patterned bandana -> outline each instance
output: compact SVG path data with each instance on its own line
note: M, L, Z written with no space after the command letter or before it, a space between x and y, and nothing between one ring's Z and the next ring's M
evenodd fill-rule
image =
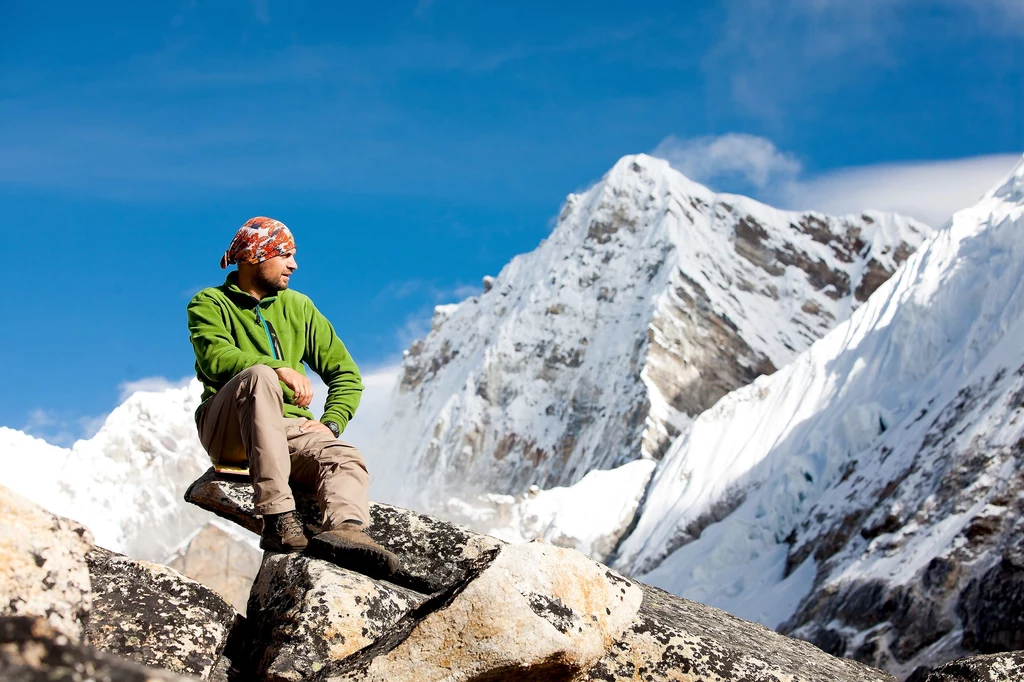
M246 222L236 233L228 249L221 258L220 267L225 270L229 265L242 262L254 265L280 255L289 255L295 251L295 241L290 231L282 222L266 217L254 217Z

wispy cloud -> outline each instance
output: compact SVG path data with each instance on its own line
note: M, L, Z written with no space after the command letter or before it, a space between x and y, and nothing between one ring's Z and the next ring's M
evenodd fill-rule
M176 380L158 376L146 377L136 380L122 382L118 387L119 393L119 400L122 402L133 394L140 391L151 392L155 392L186 387L194 377L190 375Z
M971 205L1008 173L1021 158L1019 154L998 154L966 158L935 161L894 163L844 169L793 183L786 188L782 198L787 206L802 209L814 209L837 214L859 212L866 208L892 211L911 216L935 227L940 227L957 211Z
M667 160L676 168L692 179L708 184L737 177L759 190L765 190L770 186L790 182L802 173L802 164L791 154L782 152L769 140L763 137L740 133L730 133L718 136L705 136L687 139L670 136L661 142L651 154Z
M840 169L819 175L808 175L794 155L778 149L770 139L753 135L731 133L716 137L704 137L688 140L669 136L651 154L663 158L689 177L720 191L741 192L751 188L754 196L771 204L794 209L813 209L835 214L856 213L869 209L892 211L913 217L935 227L941 226L954 212L972 204L1005 175L1020 159L1019 154L997 154L958 159L880 164Z

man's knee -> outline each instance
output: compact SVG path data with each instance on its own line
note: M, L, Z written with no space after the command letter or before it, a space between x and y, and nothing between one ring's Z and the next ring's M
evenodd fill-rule
M283 391L280 384L279 378L275 370L266 365L257 364L243 370L238 374L243 392L252 393L263 391L268 391L283 396Z
M365 472L367 469L366 463L360 451L355 447L330 436L325 436L326 441L320 451L319 459L321 463L353 466L361 469Z

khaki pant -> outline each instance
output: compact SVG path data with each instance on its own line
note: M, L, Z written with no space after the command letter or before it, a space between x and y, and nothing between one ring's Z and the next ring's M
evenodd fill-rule
M214 464L244 464L247 459L254 488L254 504L257 515L275 514L295 510L295 503L289 482L315 486L325 531L347 520L357 520L365 526L369 526L368 495L369 475L363 458L358 449L333 437L331 433L318 430L302 432L300 428L306 418L283 418L283 394L276 371L264 365L256 365L241 372L223 386L201 410L198 426L200 440Z

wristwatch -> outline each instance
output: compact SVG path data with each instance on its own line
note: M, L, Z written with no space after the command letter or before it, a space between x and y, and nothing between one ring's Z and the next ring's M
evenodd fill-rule
M328 427L335 437L336 438L340 436L340 427L336 422L332 421L324 421L323 424Z

